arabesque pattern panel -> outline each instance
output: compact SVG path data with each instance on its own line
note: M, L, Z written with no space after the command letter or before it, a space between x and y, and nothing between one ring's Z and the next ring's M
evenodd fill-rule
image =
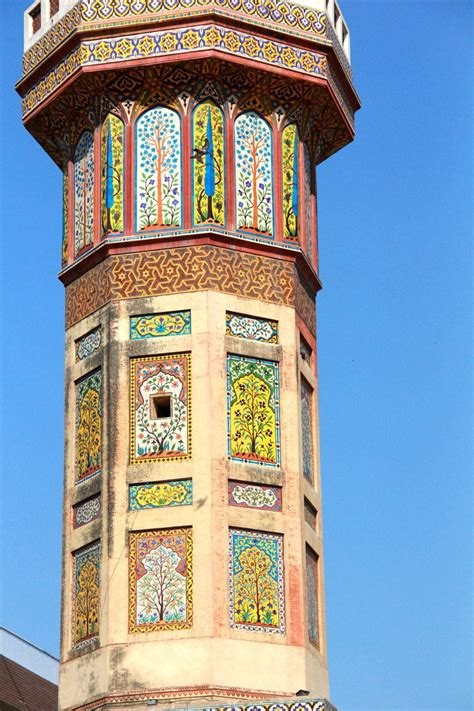
M102 505L101 494L97 494L73 506L73 528L77 528L91 522L101 515Z
M244 482L229 480L228 485L228 503L232 506L265 510L282 511L282 492L281 487L258 484L251 484Z
M100 349L102 342L102 329L100 325L75 341L75 355L76 363L92 355Z
M191 314L190 310L179 311L139 316L134 316L130 318L130 336L131 340L137 340L170 336L183 335L191 335Z
M98 370L76 383L76 482L78 483L100 472L102 465L102 372Z
M279 368L276 362L236 355L227 355L228 441L228 452L231 459L272 466L280 466L279 384Z
M275 344L278 343L278 322L274 320L252 317L232 312L226 312L226 335L229 335L249 340L266 342Z
M144 484L136 484L130 485L129 492L129 506L130 510L137 510L175 506L192 505L192 480L188 479Z
M130 632L148 632L164 630L177 630L191 627L193 616L192 561L192 528L174 528L158 530L134 532L130 533L130 597L129 628Z
M230 627L256 632L285 633L284 576L283 561L283 537L278 534L267 533L237 529L229 529L229 579L230 601Z
M190 372L191 362L189 353L172 355L132 359L131 364L130 415L131 426L130 463L137 463L189 458L191 451L191 387Z
M99 636L100 583L100 543L96 542L78 551L73 554L72 638L74 648L82 645Z

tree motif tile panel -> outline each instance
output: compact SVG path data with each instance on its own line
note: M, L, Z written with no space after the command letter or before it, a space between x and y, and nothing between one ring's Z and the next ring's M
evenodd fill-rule
M229 579L230 601L230 627L256 632L285 633L285 626L284 578L283 561L283 536L275 534L236 529L229 529Z
M311 483L313 482L314 473L313 468L313 437L312 414L312 400L313 394L312 390L303 378L301 378L301 415L303 462L303 473L305 478Z
M76 362L83 360L92 355L100 349L102 342L102 331L101 326L99 326L78 339L75 344L75 354Z
M78 483L100 472L102 465L102 375L100 369L79 381L76 385L76 482Z
M138 340L142 339L191 334L191 313L188 309L184 311L180 311L139 316L134 316L130 318L130 336L131 340Z
M278 322L273 320L257 318L231 312L226 312L226 334L229 335L249 340L260 341L268 343L278 343Z
M79 140L74 155L74 252L76 256L93 244L94 234L94 140L92 132L86 130Z
M68 176L67 167L63 174L63 234L61 254L61 264L63 268L68 263L69 255L69 195Z
M237 225L238 229L261 233L268 236L273 236L273 177L272 154L272 132L270 127L264 119L254 112L246 112L237 117L235 124L235 149Z
M192 481L189 479L143 484L138 484L130 485L129 490L129 506L130 510L135 510L150 509L174 506L192 505Z
M282 186L284 234L285 239L296 241L298 237L299 186L298 183L298 132L295 124L291 124L286 126L282 133L282 170L283 182Z
M315 169L312 162L308 146L304 143L304 163L305 185L305 199L306 221L306 233L307 253L311 262L313 259L313 242L315 238L314 234L313 213L313 206L312 189L313 183L312 174Z
M224 149L224 118L221 110L211 101L204 101L193 111L193 156L193 220L195 225L205 223L225 225L225 172Z
M78 551L73 554L73 594L72 617L72 638L74 647L82 646L99 635L100 585L100 543L96 542Z
M150 632L164 630L177 630L191 627L193 618L192 573L192 528L174 528L130 533L130 589L129 632Z
M282 492L281 487L256 484L251 484L244 482L229 480L228 485L228 505L247 508L254 508L263 510L282 511Z
M123 232L124 189L124 124L120 119L112 114L109 114L102 127L101 136L101 200L102 228L103 235L112 232Z
M189 353L163 356L131 359L131 370L130 417L131 422L130 463L170 460L188 458L191 453L191 428L190 369L191 363ZM169 402L169 415L162 417L155 410L155 398L167 398Z
M227 387L228 451L229 457L234 460L273 466L280 466L279 384L279 368L276 362L235 355L227 355Z
M307 604L308 626L308 634L310 642L318 648L320 647L319 619L318 596L318 556L306 545L306 584Z
M136 126L136 215L137 229L144 230L167 228L181 226L181 205L182 201L181 172L181 125L178 113L162 106L148 110L139 117Z
M101 501L101 495L99 494L92 497L73 506L73 527L74 529L87 524L100 516L102 508Z

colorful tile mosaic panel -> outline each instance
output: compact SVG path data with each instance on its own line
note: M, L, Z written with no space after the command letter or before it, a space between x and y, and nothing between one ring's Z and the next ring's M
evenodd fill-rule
M129 506L130 510L137 510L175 506L192 505L192 479L142 484L129 485Z
M278 322L270 319L262 319L243 315L232 312L226 312L226 334L244 339L269 343L278 343Z
M102 228L103 234L111 232L123 232L124 192L124 123L113 114L109 114L102 127L101 136L101 200Z
M313 218L313 198L312 200L313 173L316 169L313 165L307 144L304 144L304 163L305 185L305 199L306 221L306 242L307 244L306 251L311 262L313 258L313 245L314 237L313 233L314 229Z
M75 344L75 354L76 362L83 360L96 352L100 349L102 342L102 331L101 326L99 326L92 330L82 337L77 340Z
M98 370L76 383L76 479L78 483L100 472L102 464L102 373Z
M235 355L227 355L228 452L231 459L251 463L274 466L280 466L279 386L279 370L276 362Z
M101 495L99 494L88 499L73 506L73 527L74 529L84 525L98 518L101 514Z
M67 167L63 174L63 232L61 256L61 265L64 266L67 264L69 257L69 199L68 178Z
M178 113L162 106L147 110L136 123L136 154L137 158L136 181L136 215L137 229L144 230L181 226L181 203L182 199L181 172L181 125Z
M283 219L284 235L285 239L296 240L298 236L298 217L299 201L298 170L298 132L295 124L291 124L284 129L282 133L282 150L283 202Z
M190 310L180 311L140 316L135 316L130 318L130 336L131 340L136 340L181 335L191 335L191 314Z
M282 492L281 487L256 484L250 484L243 482L229 480L228 485L228 503L233 506L249 508L256 508L262 510L282 511Z
M225 172L224 149L224 119L222 111L211 101L204 101L193 111L193 131L192 144L193 152L192 156L193 164L193 218L194 224L207 223L225 225Z
M306 545L306 586L307 604L308 626L308 634L310 642L318 648L320 645L319 622L318 595L318 556Z
M191 627L193 616L192 575L192 528L174 528L130 533L130 597L129 628L130 632L150 632L162 630L177 630Z
M160 460L171 460L188 458L191 453L191 418L190 395L191 386L190 373L191 362L189 353L173 355L131 359L131 439L130 464ZM163 403L163 411L160 411L160 403Z
M72 617L72 638L74 647L80 646L99 636L100 585L100 543L96 542L78 551L73 554L73 584Z
M312 414L312 390L303 378L301 378L301 416L303 460L303 476L312 484L314 475L313 468L313 437Z
M264 119L254 112L246 112L237 117L235 124L235 147L237 226L241 229L262 233L268 236L273 236L273 178L272 155L272 132L270 127Z
M92 132L86 130L79 140L74 155L74 255L78 255L93 243L94 235L94 140Z
M230 627L257 632L285 633L284 576L283 563L283 536L275 534L236 529L229 529L229 580L230 602Z

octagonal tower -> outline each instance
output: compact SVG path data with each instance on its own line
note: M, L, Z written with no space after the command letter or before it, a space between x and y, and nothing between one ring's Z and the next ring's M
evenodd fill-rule
M318 276L316 165L352 140L354 113L360 105L352 84L347 26L334 0L311 2L216 0L40 0L25 12L24 74L19 83L25 125L64 173L64 215L60 278L66 288L66 382L60 709L144 709L151 705L212 706L279 699L288 706L298 690L318 698L328 697L318 428L315 297L321 285Z

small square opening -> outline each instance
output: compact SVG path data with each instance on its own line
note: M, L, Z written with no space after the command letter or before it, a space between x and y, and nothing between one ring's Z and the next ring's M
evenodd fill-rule
M59 0L50 0L50 18L55 17L53 16L59 12Z
M156 395L151 398L151 415L152 419L165 419L171 417L171 395Z
M39 2L30 12L31 24L32 34L35 34L41 27L41 5Z

